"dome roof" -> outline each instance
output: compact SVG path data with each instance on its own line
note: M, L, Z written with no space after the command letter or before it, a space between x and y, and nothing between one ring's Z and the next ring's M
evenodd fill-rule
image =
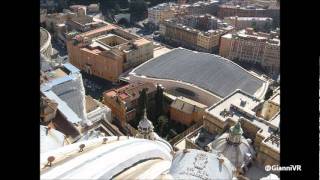
M145 118L145 119L139 122L138 129L142 129L141 130L147 129L147 130L151 131L155 128L154 127L151 121Z
M247 165L251 160L252 156L255 156L255 152L253 148L249 143L248 140L241 136L239 144L235 144L231 143L228 141L229 135L229 133L224 133L212 143L212 149L216 150L222 153L225 157L229 159L235 167L242 167Z
M220 155L216 152L211 153L198 150L194 149L188 149L184 151L178 151L176 154L169 172L173 179L213 179L232 179L234 175L233 173L235 169L229 160L222 155Z
M48 129L48 127L40 125L40 152L42 153L59 148L63 146L64 146L64 142L65 136L64 134L54 129Z
M47 180L52 179L116 179L124 175L133 179L154 179L170 169L172 157L170 148L164 144L160 142L123 136L118 137L112 136L101 138L97 138L68 145L58 149L40 154L40 177ZM49 157L53 158L52 166L47 166ZM79 151L79 147L83 147L83 151Z
M51 179L139 179L215 179L233 179L235 175L235 168L229 160L221 154L216 151L211 153L193 149L188 149L184 151L178 151L175 156L172 162L172 148L168 147L166 143L155 140L153 141L145 139L134 138L125 136L117 137L113 136L97 138L72 144L50 151L40 154L40 178L48 180ZM48 165L50 160L52 164Z

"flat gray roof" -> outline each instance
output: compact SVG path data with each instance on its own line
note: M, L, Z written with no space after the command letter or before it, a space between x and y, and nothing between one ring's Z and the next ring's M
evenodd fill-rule
M264 81L253 75L238 65L231 61L216 55L212 54L197 52L181 48L176 48L169 52L147 62L138 67L133 71L136 75L162 79L178 80L196 85L201 88L209 91L221 97L225 97L233 92L237 89L240 89L252 95L263 86Z

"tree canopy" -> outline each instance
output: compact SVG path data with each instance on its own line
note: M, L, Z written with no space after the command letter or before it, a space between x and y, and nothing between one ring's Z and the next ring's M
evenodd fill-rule
M141 89L143 90L139 92L140 94L139 98L138 99L138 106L136 110L136 116L132 123L132 126L137 127L137 126L139 122L143 116L143 109L146 108L147 100L147 95L146 93L147 89L145 88L143 89Z
M158 120L158 129L157 129L160 136L163 137L168 134L169 130L168 118L165 116L163 115L159 117Z
M145 1L143 0L132 0L129 6L129 10L131 14L131 20L133 21L137 21L141 20L145 18L147 13L147 9L148 7Z
M156 109L157 113L156 111L156 116L157 118L162 115L164 114L164 110L162 109L164 109L163 104L164 100L163 95L163 88L159 85L157 85L157 89L155 97Z

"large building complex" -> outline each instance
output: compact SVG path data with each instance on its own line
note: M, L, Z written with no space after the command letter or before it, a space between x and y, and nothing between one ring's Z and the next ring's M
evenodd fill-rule
M280 67L280 44L279 33L275 31L268 33L254 32L252 28L248 28L234 33L230 33L225 35L221 37L221 40L219 52L220 55L231 60L235 60L244 61L252 63L257 63L267 68L271 73L275 74L279 73Z
M168 19L163 22L160 26L160 35L165 41L175 43L182 46L187 48L205 52L216 52L219 47L220 37L225 34L231 31L233 27L227 24L222 22L213 16L208 14L204 15L198 15L200 16L189 15Z
M71 63L80 69L85 71L90 74L94 75L113 82L117 82L121 73L146 61L153 57L153 42L132 34L121 28L111 24L108 24L102 27L83 33L77 35L73 38L68 40L67 45L70 63Z
M240 89L262 100L268 88L268 82L262 78L252 74L235 63L229 60L219 56L207 53L196 52L182 48L176 48L169 52L151 60L141 65L134 69L129 73L130 77L130 82L151 82L155 84L161 84L168 92L186 97L203 104L209 106L219 101L237 89Z

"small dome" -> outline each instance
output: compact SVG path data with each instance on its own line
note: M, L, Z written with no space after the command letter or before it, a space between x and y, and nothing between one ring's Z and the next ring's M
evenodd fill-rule
M151 121L147 119L140 121L138 127L138 129L144 131L146 131L150 132L148 131L153 131L154 127Z
M144 109L144 115L142 119L141 119L139 123L138 128L140 132L144 132L147 133L153 131L154 127L151 121L147 118L146 109Z
M198 150L194 149L188 149L185 151L178 151L176 154L171 166L169 174L175 179L195 179L193 180L202 179L233 179L235 169L229 160L222 155L220 155L216 152L211 153Z
M255 152L253 148L248 140L242 136L243 131L239 122L235 126L231 127L229 133L225 133L215 140L212 144L212 149L216 150L222 153L225 157L229 159L236 168L243 168L249 164L252 160L252 159L255 155Z
M142 110L144 111L144 115L142 119L140 121L138 125L138 129L139 133L136 136L136 137L145 139L154 140L155 140L156 134L153 130L154 130L154 127L151 121L147 119L146 109Z

